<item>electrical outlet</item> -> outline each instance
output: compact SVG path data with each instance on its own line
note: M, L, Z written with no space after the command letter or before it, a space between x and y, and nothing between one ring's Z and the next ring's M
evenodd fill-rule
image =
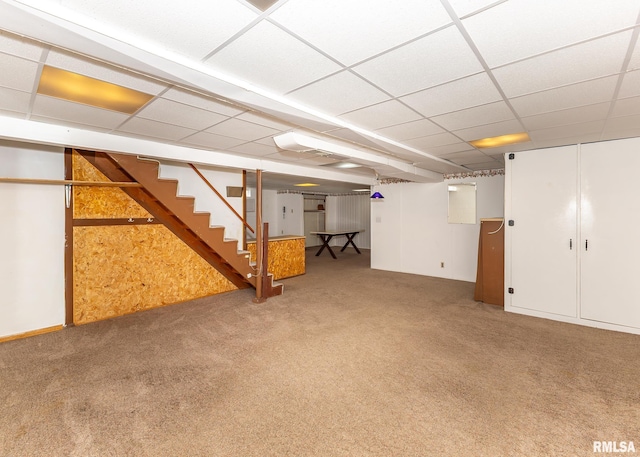
M441 268L444 268L445 266L444 262L441 262L440 264Z

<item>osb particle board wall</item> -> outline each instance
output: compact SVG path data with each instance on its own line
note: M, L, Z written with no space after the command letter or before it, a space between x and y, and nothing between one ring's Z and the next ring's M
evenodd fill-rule
M159 224L148 225L78 226L73 227L73 323L81 324L233 290L237 288L165 227ZM150 214L119 188L73 187L73 216L78 219L151 218ZM110 181L80 155L73 152L73 179L106 182Z
M267 270L272 273L275 280L296 276L304 274L306 269L305 260L305 237L291 237L291 238L279 240L269 240L268 245L268 261ZM247 243L247 249L250 253L252 262L256 260L256 242Z

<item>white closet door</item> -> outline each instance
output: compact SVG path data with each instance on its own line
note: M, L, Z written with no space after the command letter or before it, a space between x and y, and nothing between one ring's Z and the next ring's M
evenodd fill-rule
M514 160L507 160L508 177L511 188L511 196L507 218L514 220L514 226L508 226L511 258L506 287L514 288L514 293L505 295L507 306L540 312L572 317L577 317L577 222L576 207L577 185L577 146L556 148L516 153Z
M640 166L640 138L617 141L588 144L581 147L581 302L580 318L632 327L640 328L640 266L640 186L636 177Z

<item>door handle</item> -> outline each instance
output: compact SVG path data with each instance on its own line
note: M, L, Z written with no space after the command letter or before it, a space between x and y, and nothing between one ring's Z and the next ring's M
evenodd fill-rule
M585 240L585 251L589 250L588 249L588 240L589 239Z
M571 238L569 244L570 250L572 250L572 240Z

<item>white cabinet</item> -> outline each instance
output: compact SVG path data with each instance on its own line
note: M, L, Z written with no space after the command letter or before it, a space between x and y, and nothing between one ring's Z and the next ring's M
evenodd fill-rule
M639 279L640 245L639 231L640 223L640 186L637 182L637 174L640 167L640 139L588 144L581 147L580 161L581 177L581 244L580 248L581 282L580 318L636 328L640 328L640 288L637 284Z
M636 333L640 333L640 289L635 284L638 273L637 261L640 257L640 242L635 236L640 218L640 191L634 181L636 170L640 168L640 139L629 139L515 153L512 160L506 156L505 202L505 310L574 323Z

